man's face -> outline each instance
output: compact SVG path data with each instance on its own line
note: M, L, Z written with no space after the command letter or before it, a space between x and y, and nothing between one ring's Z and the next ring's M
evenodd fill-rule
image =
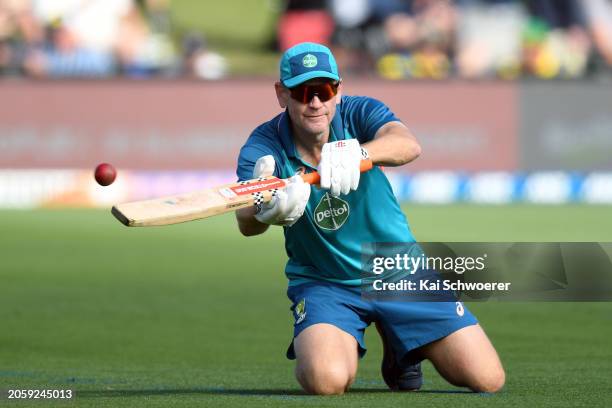
M287 109L293 124L294 128L307 134L318 136L325 134L329 131L329 127L336 111L336 105L340 102L341 94L341 85L339 85L337 94L326 101L320 100L325 98L325 92L321 92L319 97L315 86L328 84L333 82L331 80L322 78L320 79L316 78L306 82L302 85L310 87L306 92L301 92L304 97L297 101L292 95L291 91L278 82L275 85L278 100L281 107ZM294 95L300 93L294 91ZM301 91L305 91L302 87Z

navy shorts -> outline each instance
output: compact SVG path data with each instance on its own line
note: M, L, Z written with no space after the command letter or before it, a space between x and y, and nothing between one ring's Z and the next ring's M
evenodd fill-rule
M415 363L423 359L414 351L422 346L444 337L464 327L477 324L477 320L461 302L420 302L398 301L374 301L362 299L360 287L349 287L328 282L311 282L289 287L287 294L292 303L291 310L295 318L293 338L295 339L303 330L312 325L320 323L331 324L352 335L358 341L360 358L366 353L364 338L365 329L373 322L378 322L386 333L395 354L401 359L406 359ZM292 341L287 351L287 358L296 359Z

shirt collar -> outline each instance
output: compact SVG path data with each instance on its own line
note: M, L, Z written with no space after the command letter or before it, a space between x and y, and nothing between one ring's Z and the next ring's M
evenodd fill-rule
M343 123L340 111L341 109L341 104L336 105L336 111L331 123L330 128L331 126L330 135L330 141L340 140L344 140L346 138L345 136Z
M297 158L298 156L292 137L292 132L290 119L287 110L281 114L278 124L278 130L282 146L287 156L293 158Z

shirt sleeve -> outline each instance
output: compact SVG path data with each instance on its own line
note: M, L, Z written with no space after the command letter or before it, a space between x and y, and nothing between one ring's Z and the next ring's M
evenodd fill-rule
M390 109L382 102L373 98L358 96L344 97L343 103L344 103L346 125L352 130L352 134L358 139L360 143L364 143L373 140L377 132L384 124L394 121L400 121Z
M274 157L275 163L274 176L279 177L280 170L283 164L282 159L282 149L274 131L275 127L274 122L270 121L260 126L253 131L240 151L238 158L236 173L239 181L249 180L253 178L253 171L256 161L263 156L270 155Z
M243 146L240 152L236 173L239 181L249 180L253 178L253 171L256 161L260 158L267 155L273 155L276 163L274 174L276 175L278 166L278 159L272 150L261 144L248 144Z

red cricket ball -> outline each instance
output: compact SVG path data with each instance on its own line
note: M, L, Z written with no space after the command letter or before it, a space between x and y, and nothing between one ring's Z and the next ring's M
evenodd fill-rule
M115 179L117 174L115 168L111 164L107 163L101 163L95 168L94 177L98 184L103 186L107 186L113 183Z

